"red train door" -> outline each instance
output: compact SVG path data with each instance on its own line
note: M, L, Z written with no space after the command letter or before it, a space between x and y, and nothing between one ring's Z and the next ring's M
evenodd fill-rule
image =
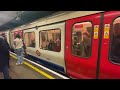
M85 79L96 78L96 72L97 66L98 54L99 38L99 34L100 22L101 14L99 13L100 14L95 14L87 16L77 18L69 20L66 21L66 41L65 54L66 66L67 70L66 70L68 75L75 78L81 78Z
M101 49L100 64L99 78L111 79L114 78L120 78L120 12L118 11L110 11L112 12L108 12L104 13L104 29L103 27L104 32L102 34L102 44Z

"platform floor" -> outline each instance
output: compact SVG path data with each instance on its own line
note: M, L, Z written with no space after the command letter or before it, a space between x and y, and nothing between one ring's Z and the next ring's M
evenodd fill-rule
M24 60L24 64L20 65L16 65L16 61L18 61L14 58L16 57L14 54L15 57L11 57L10 62L10 70L9 68L11 78L14 79L51 79L48 77L52 77L52 79L63 79L63 78L56 75L40 67L36 66L31 63ZM31 66L35 67L39 70L41 71L39 72L38 72L26 65L25 63L29 63ZM0 74L0 79L3 79L3 75L1 71Z

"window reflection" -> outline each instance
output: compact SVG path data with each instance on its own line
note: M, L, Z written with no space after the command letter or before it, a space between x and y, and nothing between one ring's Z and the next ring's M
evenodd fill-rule
M91 38L92 28L92 24L89 22L84 22L82 23L78 23L74 24L72 32L72 53L75 55L83 57L89 57L91 54Z
M59 29L55 29L57 30L52 30L40 31L40 48L46 50L58 52L60 52L61 48L61 33Z
M26 47L35 47L35 32L26 32L25 35L25 43Z
M111 35L112 38L111 39L110 54L110 58L113 62L118 63L120 63L120 17L116 19L115 19L113 23L113 29Z

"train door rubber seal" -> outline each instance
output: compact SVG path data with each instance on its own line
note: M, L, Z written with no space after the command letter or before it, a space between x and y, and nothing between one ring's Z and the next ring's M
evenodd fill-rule
M104 12L101 13L100 24L100 28L99 33L100 31L99 40L98 53L97 63L96 74L96 79L100 78L99 77L100 69L100 58L101 54L100 56L101 52L102 40L102 34L103 30L104 26L103 28L104 24Z

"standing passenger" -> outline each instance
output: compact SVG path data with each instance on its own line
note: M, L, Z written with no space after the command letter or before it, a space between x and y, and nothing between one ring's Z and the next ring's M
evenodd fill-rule
M4 38L2 37L0 37L0 71L2 71L4 76L4 79L11 79L9 75L9 62L10 56L9 55L9 51L6 44L5 43Z
M83 57L89 57L91 53L91 40L90 36L88 32L84 32L83 35L83 43L82 41L84 49L84 54L85 56Z
M2 33L2 35L4 39L8 49L10 50L10 47L7 41L7 39L5 33Z
M10 52L10 47L7 41L7 39L5 33L3 33L1 34L5 42L5 46L6 44L8 49ZM9 62L8 65L9 67Z
M16 38L14 41L14 46L15 50L17 53L17 57L18 61L17 61L16 65L21 64L23 64L23 43L21 38L19 34L18 35L17 33Z

